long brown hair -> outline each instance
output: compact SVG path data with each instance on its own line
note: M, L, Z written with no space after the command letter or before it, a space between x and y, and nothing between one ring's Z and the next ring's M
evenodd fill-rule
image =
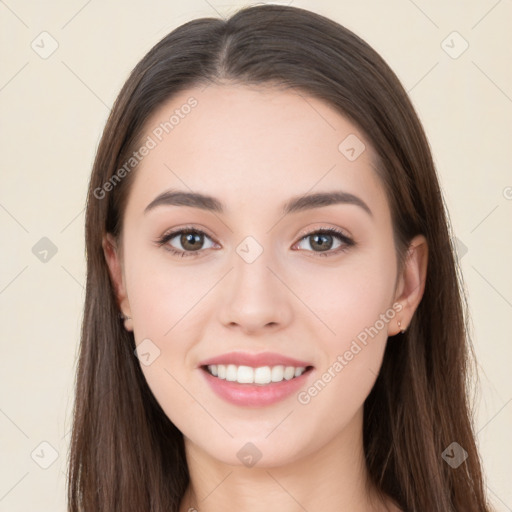
M176 93L200 84L231 82L260 85L277 84L324 100L357 125L379 155L376 170L383 182L391 210L396 248L400 269L409 242L415 234L424 234L430 247L425 292L406 333L389 338L380 374L364 405L364 449L370 480L380 492L396 501L406 512L489 512L485 496L481 465L477 451L468 394L473 359L462 280L451 240L449 221L426 136L412 104L395 74L375 51L354 33L329 19L300 8L264 5L241 9L227 20L208 18L193 20L177 28L152 48L133 70L113 106L98 148L89 187L86 218L87 283L69 461L68 491L69 511L177 512L189 479L182 434L166 416L147 385L136 356L133 333L124 330L102 248L103 234L121 235L123 213L135 168L120 180L118 172L136 148L149 115ZM441 454L455 441L469 455L458 468L447 463Z

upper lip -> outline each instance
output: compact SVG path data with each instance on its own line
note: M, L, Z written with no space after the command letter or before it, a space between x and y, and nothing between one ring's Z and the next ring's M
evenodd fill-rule
M223 364L224 365L232 364L238 366L247 366L256 368L266 366L276 366L280 365L298 367L304 367L313 366L306 362L276 353L269 352L265 352L254 354L243 352L233 352L210 358L199 363L198 367Z

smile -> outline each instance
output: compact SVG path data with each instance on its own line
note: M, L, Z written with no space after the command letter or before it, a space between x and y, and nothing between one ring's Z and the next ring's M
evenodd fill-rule
M225 365L209 365L200 367L201 373L212 391L223 400L233 405L248 407L261 407L273 405L297 393L302 387L306 387L307 383L314 373L313 366L301 367L285 366L281 365L257 367L239 366L231 364Z
M217 365L210 365L206 366L206 370L211 375L220 379L224 379L230 382L236 382L240 384L248 384L267 385L271 383L277 383L286 380L290 380L300 376L306 371L306 367L299 367L278 365L274 366L263 366L255 368L243 365L238 366L233 364L224 365L221 364Z

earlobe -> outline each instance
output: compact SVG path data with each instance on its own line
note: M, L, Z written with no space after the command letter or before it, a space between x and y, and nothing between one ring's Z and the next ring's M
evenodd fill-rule
M103 252L108 268L112 284L117 300L118 306L125 322L126 329L131 331L131 314L124 279L124 275L120 253L118 246L117 241L111 233L106 233L103 238L102 243ZM130 326L126 325L129 321Z
M388 335L394 335L405 331L410 323L415 312L422 299L425 287L428 263L428 244L426 238L422 235L418 235L411 240L404 265L403 272L401 278L402 283L400 296L394 300L402 305L402 310L396 317L396 321L395 326L388 331Z

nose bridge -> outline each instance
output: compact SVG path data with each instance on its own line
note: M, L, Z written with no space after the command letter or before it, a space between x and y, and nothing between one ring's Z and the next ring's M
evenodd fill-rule
M275 253L268 245L269 236L260 242L254 235L247 235L235 248L232 261L233 270L227 284L228 288L222 300L221 315L221 321L226 325L235 323L246 329L254 330L269 324L283 324L290 320L290 306L284 286L274 274L279 272L276 259L271 256Z
M270 296L275 287L275 277L269 269L277 265L272 255L272 249L268 244L268 236L263 241L261 235L257 238L252 235L247 235L236 247L233 256L234 273L233 280L234 289L244 294L247 292L255 298L262 295L268 295Z

